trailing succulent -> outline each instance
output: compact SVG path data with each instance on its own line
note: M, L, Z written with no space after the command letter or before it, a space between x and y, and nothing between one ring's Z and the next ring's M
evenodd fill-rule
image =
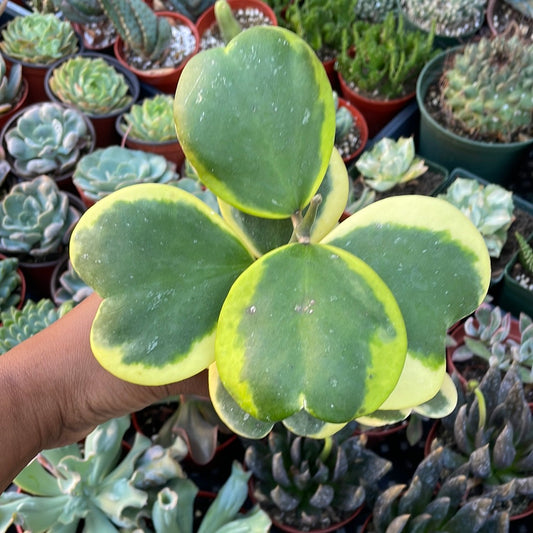
M448 188L445 193L439 194L438 197L446 200L461 210L474 224L482 234L491 257L499 257L503 247L508 237L508 231L515 218L514 211L514 204L512 192L497 184L489 183L485 185L472 179L458 177Z
M71 206L68 195L59 189L55 182L47 176L41 176L33 180L17 183L2 200L0 204L0 249L4 254L15 255L22 257L30 256L34 258L42 258L52 254L57 254L63 251L73 228L80 217L80 212L75 208Z
M128 83L124 75L102 57L76 56L70 58L54 69L48 81L51 90L62 102L72 105L85 113L93 115L102 115L126 108L133 100Z
M166 94L157 94L153 96L146 98L140 103L134 103L128 111L124 113L118 124L121 132L131 138L147 142L161 142L165 141L176 140L176 133L173 116L173 96Z
M328 527L352 513L362 505L375 497L379 480L388 472L392 464L365 447L364 437L353 436L353 425L349 425L333 436L322 440L293 435L287 428L275 426L265 439L246 442L245 464L253 475L253 496L263 508L268 509L273 520L302 530L313 530Z
M106 148L97 149L81 158L73 174L73 181L84 193L90 199L96 201L121 188L137 183L166 183L177 180L178 176L175 171L173 165L162 156L147 152L116 146L110 146Z
M69 22L61 20L55 14L34 12L26 16L17 16L9 21L2 32L2 41L0 41L0 49L6 55L16 60L41 65L48 65L64 57L77 53L79 49L78 39Z
M11 67L9 75L6 70L6 65L4 57L0 53L0 115L10 110L16 103L22 87L22 65L19 63L14 63Z
M470 43L454 55L449 67L445 68L440 85L441 89L440 99L443 110L449 115L451 122L472 138L504 143L532 138L533 91L531 87L533 76L533 44L525 42L517 36L509 37L502 34L490 39L485 37L476 42Z
M27 108L9 128L5 135L6 156L12 160L13 171L19 176L26 178L32 178L44 174L58 176L72 171L80 158L91 149L94 142L94 134L90 128L88 120L80 111L62 104L49 102L42 102Z
M18 305L20 301L20 297L21 277L17 271L18 267L18 259L14 257L6 257L4 258L0 258L0 312L5 311L10 308Z

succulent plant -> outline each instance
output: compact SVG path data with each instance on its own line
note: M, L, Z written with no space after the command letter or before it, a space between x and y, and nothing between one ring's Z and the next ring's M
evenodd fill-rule
M53 3L55 11L60 11L66 19L75 23L86 24L100 20L106 17L99 0L48 0L49 3Z
M430 32L432 20L436 25L435 30L436 34L449 37L459 37L477 30L483 23L487 0L402 0L400 4L405 13L411 21L415 21L418 26Z
M397 6L396 0L358 0L355 9L356 19L371 22L382 22L389 12L395 10Z
M424 65L435 53L433 48L434 28L427 34L419 31L406 29L403 18L396 18L393 12L388 12L383 22L373 23L358 20L352 25L351 32L343 30L341 48L336 60L336 67L347 84L352 84L361 92L371 97L386 100L397 98L414 91L417 78ZM352 54L352 47L356 49Z
M386 137L382 138L369 150L364 152L356 163L356 167L363 177L365 184L377 191L386 191L398 184L417 178L426 172L428 168L423 160L415 155L414 138L410 137L401 137L397 140Z
M445 192L437 196L446 200L461 210L474 224L483 236L491 257L499 257L502 249L508 237L508 231L515 218L514 213L514 203L512 193L500 185L493 183L482 184L473 179L457 177Z
M467 44L462 51L454 54L452 63L443 73L440 99L444 111L452 117L454 123L472 138L500 142L509 142L529 138L532 134L533 92L531 86L533 75L533 44L525 42L516 36L508 37L502 34L491 39L483 38L478 41Z
M18 259L14 257L5 257L0 259L0 312L4 311L19 304L20 300L20 295L21 277L17 271L18 267Z
M51 90L62 102L69 104L88 114L97 115L104 115L127 107L133 100L130 89L125 76L106 60L101 57L76 56L68 59L53 70L48 81Z
M529 243L523 235L518 232L515 232L515 236L519 247L518 260L519 258L520 263L528 275L533 275L533 249Z
M94 133L91 129L87 118L78 110L62 104L49 102L43 102L27 107L6 132L5 137L6 155L12 159L13 171L19 176L26 178L33 178L39 175L46 174L58 176L72 171L82 155L91 150L94 142Z
M35 258L42 258L48 255L62 252L73 228L80 216L80 212L71 205L67 194L59 189L55 182L47 176L41 176L32 180L15 184L10 191L2 200L0 204L0 251L10 255L31 256Z
M190 193L201 200L215 212L219 214L220 210L216 196L208 189L202 186L201 182L193 177L182 176L175 184L178 187Z
M74 302L74 304L78 304L93 292L93 289L83 282L83 281L72 267L72 266L69 260L67 263L67 269L60 274L59 279L59 285L53 294L53 299L56 304L60 304L70 300Z
M66 302L57 308L50 299L44 298L36 302L28 299L21 310L11 307L0 313L0 321L2 325L0 328L0 354L3 354L19 344L47 327L69 311L73 306L72 302Z
M178 178L173 165L162 156L147 152L116 146L110 146L106 148L98 149L82 157L79 162L73 175L73 181L77 187L81 189L88 198L95 201L107 196L111 192L136 183L167 183Z
M79 49L78 39L69 22L61 20L55 14L34 12L26 16L17 16L9 21L2 32L2 40L0 44L1 51L6 55L16 60L41 65L48 65L64 57L77 53Z
M122 132L132 138L144 141L156 142L161 141L176 140L176 132L173 117L173 96L166 94L157 94L153 96L146 98L140 103L133 104L129 110L123 114L122 118L119 122L119 127Z
M353 425L349 424L333 437L318 439L296 436L287 429L275 426L265 439L248 442L245 453L245 464L253 474L254 486L253 493L259 504L264 506L275 521L294 527L312 529L329 526L340 520L339 516L352 513L366 501L372 501L378 482L392 466L390 462L378 456L364 445L364 437L353 436Z
M367 530L370 533L381 533L402 532L407 533L444 531L448 533L462 533L466 531L481 533L508 533L508 513L499 509L495 501L488 497L469 497L469 487L467 475L461 474L445 475L448 471L459 467L460 463L450 449L438 446L419 463L408 485L404 484L397 484L390 486L379 495L373 507L372 520Z
M354 124L354 118L351 112L345 107L339 105L339 101L338 94L333 90L334 103L335 101L336 117L335 142L336 144L340 142L347 136Z
M182 14L194 22L200 15L212 5L214 4L215 0L165 0L165 7ZM283 2L284 6L286 3L284 0Z
M6 71L6 64L2 55L0 53L0 114L6 113L8 111L13 107L21 90L22 84L22 65L19 63L14 63L11 67L9 74Z

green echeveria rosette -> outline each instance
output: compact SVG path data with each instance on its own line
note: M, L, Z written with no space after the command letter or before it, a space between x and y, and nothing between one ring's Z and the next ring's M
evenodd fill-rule
M133 100L125 76L103 58L77 56L66 60L54 69L49 79L49 86L52 91L62 102L72 105L86 113L96 115L104 115L127 107Z
M22 281L18 271L18 259L13 257L7 257L3 258L0 258L0 312L4 311L19 304L21 295L19 289L21 286Z
M55 176L60 176L73 170L77 162L84 153L90 151L94 142L94 133L90 128L88 119L78 110L61 104L45 102L37 104L26 109L7 130L5 136L5 142L6 154L11 163L14 173L23 178L33 178L39 175L48 174Z
M134 150L118 146L112 146L105 148L99 149L81 158L73 175L73 182L89 199L96 201L119 189L138 183L167 183L178 179L178 175L175 171L174 166L162 156L138 150Z
M77 53L79 49L79 40L69 22L63 21L53 14L44 14L35 12L25 16L18 16L9 21L2 33L2 40L0 44L1 51L6 55L16 60L39 65L48 65L64 57Z
M11 256L41 258L61 252L69 237L70 232L80 217L79 211L71 206L67 194L59 190L55 182L47 176L41 176L33 180L16 184L0 203L0 251L6 255Z

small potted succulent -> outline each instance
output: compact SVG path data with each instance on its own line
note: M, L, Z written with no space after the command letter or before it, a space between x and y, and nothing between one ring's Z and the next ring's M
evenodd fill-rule
M175 164L177 169L181 168L185 158L177 138L173 115L173 96L165 94L157 94L151 97L147 97L138 103L134 103L129 110L119 115L116 120L116 128L122 139L122 144L131 149L142 150L165 156L169 161Z
M215 0L154 0L153 6L156 10L175 11L185 16L194 22L195 22L202 13L207 9L214 4Z
M95 130L89 118L80 111L64 104L48 102L40 102L18 111L5 125L1 134L2 147L12 171L19 179L31 180L38 176L45 174L53 178L60 187L68 190L72 189L72 173L79 160L93 150L95 142Z
M22 107L26 102L29 88L27 80L22 77L22 65L19 63L12 65L9 74L7 71L6 64L3 56L0 53L0 130L4 126L8 119Z
M48 100L44 88L44 78L49 65L61 58L75 54L80 51L79 39L69 23L50 13L34 12L26 16L18 15L8 22L1 31L0 50L9 64L18 63L22 64L22 75L28 82L30 88L27 102L32 103Z
M339 97L335 90L333 91L336 113L335 146L346 165L350 165L359 155L364 149L368 140L368 126L362 113L349 102Z
M103 147L116 143L119 139L114 128L115 121L118 115L127 111L138 98L140 91L140 85L136 76L126 69L115 59L106 55L93 52L85 52L76 56L63 59L53 64L48 70L45 77L45 89L51 101L60 102L73 106L89 116L93 124L96 134L96 147Z
M166 183L177 180L178 176L173 165L162 156L151 153L118 146L110 146L106 148L100 148L82 157L77 165L73 175L73 182L85 204L89 207L112 192L124 187L137 183Z
M10 257L0 254L0 313L12 307L20 308L24 304L26 293L26 282L23 274L18 265L18 259L15 257Z
M58 262L52 274L50 282L50 290L51 298L58 307L65 302L70 300L76 305L83 300L94 291L84 283L73 268L67 256L62 261Z

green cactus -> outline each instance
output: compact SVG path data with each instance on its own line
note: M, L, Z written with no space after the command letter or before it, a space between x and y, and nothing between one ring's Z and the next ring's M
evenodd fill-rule
M35 302L32 300L27 300L21 310L11 307L0 313L0 321L2 325L0 328L0 354L3 354L27 339L44 329L64 315L73 308L73 303L69 301L58 307L49 299L45 298Z
M397 6L397 0L358 0L355 9L356 19L371 22L381 22L384 20L388 13L395 10Z
M447 200L461 210L474 224L483 236L491 257L499 257L502 249L508 237L508 231L515 218L514 214L514 205L512 193L499 185L491 183L484 185L472 179L458 177L448 188L445 193L439 194L438 197Z
M24 178L32 178L44 174L59 176L72 171L82 155L90 151L94 141L94 134L85 115L78 110L58 103L42 102L28 107L24 111L5 133L6 156L11 163L15 174Z
M175 171L173 165L162 156L147 152L116 146L111 146L96 150L80 159L73 176L73 181L84 193L90 199L96 201L116 190L137 183L166 183L177 180L178 176Z
M72 266L69 260L67 263L67 269L60 274L59 279L59 286L54 290L53 297L54 302L59 305L67 301L72 301L75 305L79 303L92 293L94 290L83 281L72 267Z
M121 132L131 138L143 141L152 142L163 142L177 139L173 116L173 96L165 94L156 94L155 96L146 98L140 103L133 104L129 111L124 113L118 124Z
M522 266L528 275L533 275L533 249L525 237L518 232L515 232L515 236L519 247L519 253L518 258Z
M214 4L215 0L166 0L165 6L172 10L177 12L185 16L194 22L196 21L198 17L212 5ZM283 4L287 3L283 0Z
M18 267L18 259L14 257L6 257L0 259L0 313L19 304L21 295L20 296L21 278L17 271Z
M34 12L26 16L17 16L9 21L2 32L2 39L0 46L2 53L16 60L41 65L48 65L64 57L75 54L79 51L78 37L72 28L69 22L61 20L55 14Z
M492 39L484 38L466 45L463 50L454 55L453 63L444 71L441 86L441 104L443 109L452 119L452 123L458 127L472 138L480 140L491 140L495 142L510 142L532 137L533 92L532 88L533 72L533 44L524 42L517 36L510 37L499 35Z
M124 75L111 64L101 57L77 56L68 59L53 70L49 80L50 89L62 102L76 107L85 113L95 115L104 115L127 107L133 100L129 86Z
M24 256L28 255L34 258L43 258L51 254L56 254L62 252L70 236L70 232L80 216L79 211L70 205L68 195L59 189L56 183L49 176L41 176L34 179L16 184L2 200L0 204L0 249L4 254Z
M0 115L9 111L16 103L22 87L22 65L19 63L14 63L8 75L5 61L2 55L0 55Z
M384 137L375 144L372 149L364 152L356 163L356 167L363 177L365 184L377 191L386 191L401 183L407 182L420 176L426 172L428 168L425 164L424 160L416 156L413 137L401 137L396 141L390 138Z
M83 24L87 24L101 20L105 18L105 14L99 0L52 0L56 11L60 11L66 19L75 23Z

